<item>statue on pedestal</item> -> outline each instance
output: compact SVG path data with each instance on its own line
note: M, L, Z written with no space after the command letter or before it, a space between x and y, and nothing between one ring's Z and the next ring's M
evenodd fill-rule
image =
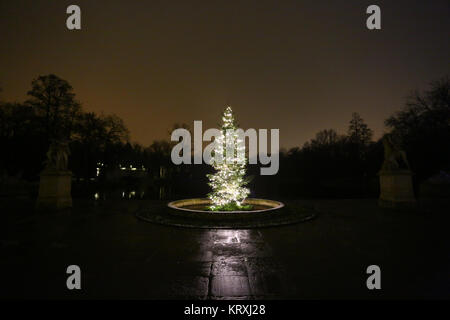
M386 134L382 140L384 148L384 160L379 174L380 180L380 190L379 205L383 207L394 207L414 205L416 201L414 195L412 180L412 174L409 163L407 159L405 151L401 149L399 145L394 142L392 135Z
M68 158L70 154L69 144L67 140L59 140L55 139L51 143L48 151L44 169L41 173L40 178L39 193L36 205L37 209L61 209L73 206L72 205L71 190L71 179L72 175L68 168Z

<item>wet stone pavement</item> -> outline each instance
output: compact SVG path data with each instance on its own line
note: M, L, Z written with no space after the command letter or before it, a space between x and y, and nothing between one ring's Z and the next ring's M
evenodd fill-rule
M194 295L199 298L218 299L249 299L261 297L270 297L279 294L289 294L288 283L281 264L277 263L268 244L264 242L262 235L258 230L209 230L204 232L199 240L201 255L192 258L198 260L192 263L199 265L197 269L204 271L197 280L200 285L196 286L200 289ZM175 285L174 291L178 291ZM184 261L188 264L193 262Z
M125 278L132 274L136 275L136 279L130 279L126 282L135 281L133 288L134 293L141 292L142 296L154 299L174 298L189 299L238 299L275 298L279 295L285 296L289 294L289 284L285 276L282 265L276 261L268 244L264 242L261 232L257 230L185 230L177 232L173 230L166 232L173 234L163 240L174 239L167 246L163 244L147 255L135 251L132 255L135 259L141 254L140 262L129 261L126 257L117 267L117 273L125 273ZM116 292L120 290L120 284L110 292ZM124 297L128 296L127 292Z
M242 230L186 229L153 224L138 220L133 214L139 208L155 205L150 201L127 201L92 203L78 201L70 212L38 215L32 212L32 202L1 202L4 223L0 227L0 244L1 298L40 298L84 299L101 298L134 299L311 299L450 298L450 243L446 229L450 220L441 205L424 213L379 210L374 199L364 200L331 200L309 201L320 211L317 219L289 226ZM366 288L366 267L372 264L378 264L382 271L382 290L374 292ZM73 264L80 266L82 274L82 291L69 291L66 287L66 267Z

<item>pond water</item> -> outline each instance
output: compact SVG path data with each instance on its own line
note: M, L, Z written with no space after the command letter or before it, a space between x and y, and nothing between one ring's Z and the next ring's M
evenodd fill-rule
M121 190L117 191L101 191L93 192L92 196L91 197L95 200L97 201L115 199L131 200L142 199L150 199L147 194L143 191L135 190Z

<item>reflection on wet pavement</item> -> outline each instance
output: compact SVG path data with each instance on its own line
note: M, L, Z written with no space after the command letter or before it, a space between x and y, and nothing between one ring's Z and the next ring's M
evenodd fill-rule
M449 217L443 211L431 215L401 213L379 210L376 200L320 200L317 205L321 218L309 222L282 227L244 230L221 230L176 228L143 222L132 215L139 207L153 204L145 201L105 201L94 207L87 203L69 214L30 216L24 214L34 203L25 204L16 210L3 212L6 223L0 225L0 273L4 275L0 287L0 298L62 298L167 299L312 299L437 298L448 297L449 243L446 231ZM385 286L380 295L366 289L366 267L375 262L387 270L383 275ZM65 269L72 264L78 264L82 270L83 288L80 292L67 291Z
M191 268L194 264L198 269L192 271L196 276L194 283L187 280L186 276L176 277L170 281L170 289L168 294L188 298L213 299L243 299L288 297L290 291L281 266L273 259L271 250L263 240L259 231L255 230L204 230L198 237L197 253L190 257L190 259L180 260L179 268ZM186 290L186 286L194 286L193 290Z

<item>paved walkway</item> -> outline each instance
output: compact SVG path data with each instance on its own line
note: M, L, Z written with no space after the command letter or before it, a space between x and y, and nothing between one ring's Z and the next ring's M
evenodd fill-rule
M151 224L136 219L132 213L140 207L152 205L150 201L129 201L107 202L95 206L82 202L75 203L75 208L71 214L35 216L31 213L32 202L0 202L6 223L0 227L0 262L1 278L0 297L53 298L68 298L221 299L249 299L396 298L450 298L450 239L448 235L449 217L443 203L427 212L396 212L377 209L376 200L320 200L307 202L314 203L321 213L317 219L304 223L290 226L247 230L209 230L176 228ZM66 267L72 264L80 265L82 272L82 291L75 292L66 290ZM382 273L382 290L375 292L366 289L366 267L372 264L380 265Z

